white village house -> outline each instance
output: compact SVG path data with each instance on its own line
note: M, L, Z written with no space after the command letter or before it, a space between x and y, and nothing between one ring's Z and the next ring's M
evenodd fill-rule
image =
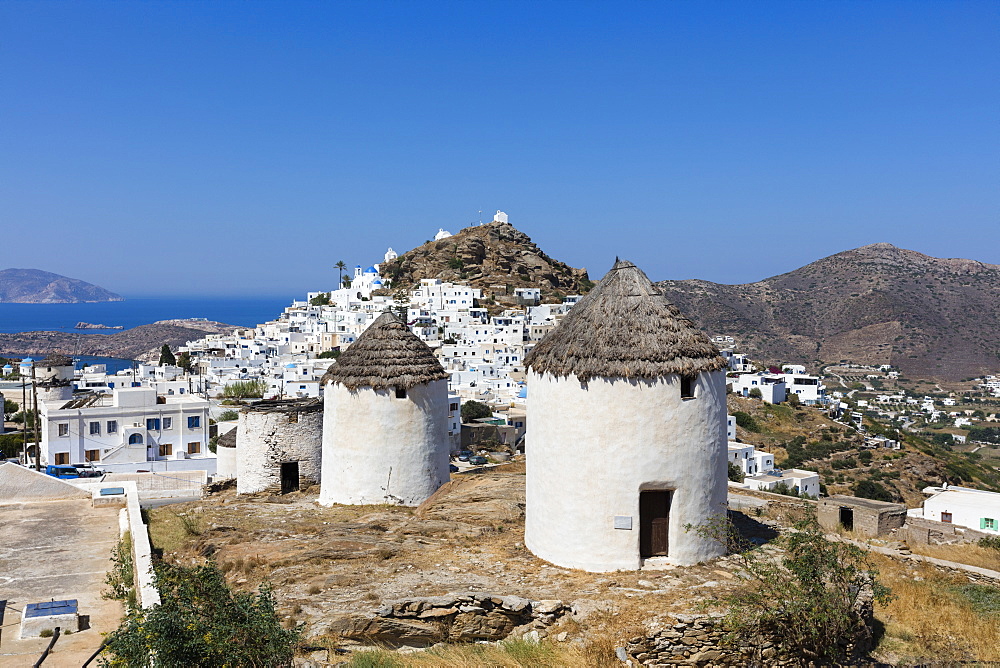
M603 279L528 356L528 409L525 546L538 556L560 566L600 572L637 568L657 563L692 564L722 555L726 548L714 538L683 529L687 524L704 525L726 514L726 363L710 340L677 310L634 264L619 260Z
M201 397L189 394L168 396L158 395L153 387L115 388L111 393L95 392L75 396L70 400L40 401L42 457L42 464L99 463L101 468L119 470L204 469L214 473L214 457L208 449L209 402ZM203 459L195 466L187 466L180 460ZM175 466L153 466L154 462L178 462Z
M908 516L948 523L984 532L1000 533L1000 494L987 491L946 485L941 487L926 487L923 492L931 496L923 501L922 507L908 510Z

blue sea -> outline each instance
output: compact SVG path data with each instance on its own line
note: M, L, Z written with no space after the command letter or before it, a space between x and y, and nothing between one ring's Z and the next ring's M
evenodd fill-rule
M239 326L252 326L277 318L293 299L289 297L232 298L194 298L140 297L118 302L67 304L16 304L0 303L0 332L7 333L42 331L79 332L89 334L111 334L120 330L75 330L77 322L118 326L128 329L160 320L183 318L202 318Z

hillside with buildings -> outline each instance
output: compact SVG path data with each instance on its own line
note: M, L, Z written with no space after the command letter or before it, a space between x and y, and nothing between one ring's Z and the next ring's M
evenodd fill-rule
M817 366L846 359L865 364L892 364L908 377L956 380L992 372L997 364L1000 341L1000 266L964 259L940 259L881 243L842 252L781 275L750 284L728 285L696 280L658 282L670 301L708 332L733 336L743 352L770 363L790 362Z
M0 303L82 303L124 301L123 297L98 286L83 281L36 269L11 269L0 270Z
M502 212L497 212L495 220L487 224L465 228L452 236L442 229L434 239L380 265L380 274L391 282L392 289L410 289L426 278L437 278L447 281L461 282L482 290L484 297L492 297L501 302L517 288L540 288L543 301L562 300L560 294L579 294L588 291L592 285L585 268L577 269L550 257L533 242L528 235L513 227Z

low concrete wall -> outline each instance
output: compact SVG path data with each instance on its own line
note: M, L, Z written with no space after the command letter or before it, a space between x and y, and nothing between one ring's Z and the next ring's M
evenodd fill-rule
M141 607L147 608L160 604L160 596L153 583L152 550L147 529L142 519L137 486L133 480L113 483L94 482L78 485L93 495L99 495L100 489L111 486L124 488L126 505L119 517L120 537L127 531L131 534L135 579L136 599Z
M130 481L135 482L141 499L151 499L185 497L201 497L208 480L207 472L202 470L162 473L109 473L100 480L104 486L115 486L124 481Z
M149 608L159 604L160 600L159 594L153 583L152 551L146 526L142 520L138 493L135 483L126 481L121 484L126 490L129 527L132 539L134 571L136 578L136 585L137 601L142 608Z
M216 456L187 459L118 463L95 463L96 467L107 473L133 473L138 471L161 472L194 471L205 471L208 476L216 475L217 465L217 460Z

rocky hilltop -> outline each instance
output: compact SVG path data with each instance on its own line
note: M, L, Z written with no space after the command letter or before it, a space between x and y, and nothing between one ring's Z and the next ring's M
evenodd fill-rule
M439 278L443 280L467 283L484 291L484 295L498 295L493 286L506 286L511 295L516 287L541 287L544 299L560 299L559 294L581 293L590 290L591 284L586 269L577 269L550 257L533 242L528 235L518 230L508 223L493 222L487 224L465 228L456 234L437 241L430 241L380 266L380 274L392 280L392 289L408 289L424 278Z
M939 259L882 242L839 253L781 275L750 284L728 285L696 280L658 282L670 300L707 332L735 336L741 351L763 361L814 365L847 359L859 363L898 365L904 376L954 381L997 371L1000 360L1000 266L964 259Z
M42 356L52 353L117 357L127 359L158 360L161 346L166 342L173 349L190 341L202 338L208 334L224 334L235 330L236 326L211 321L195 320L165 320L110 334L84 334L43 331L16 333L0 333L0 356Z
M98 286L83 281L36 269L0 269L0 303L67 303L124 301L123 297Z

